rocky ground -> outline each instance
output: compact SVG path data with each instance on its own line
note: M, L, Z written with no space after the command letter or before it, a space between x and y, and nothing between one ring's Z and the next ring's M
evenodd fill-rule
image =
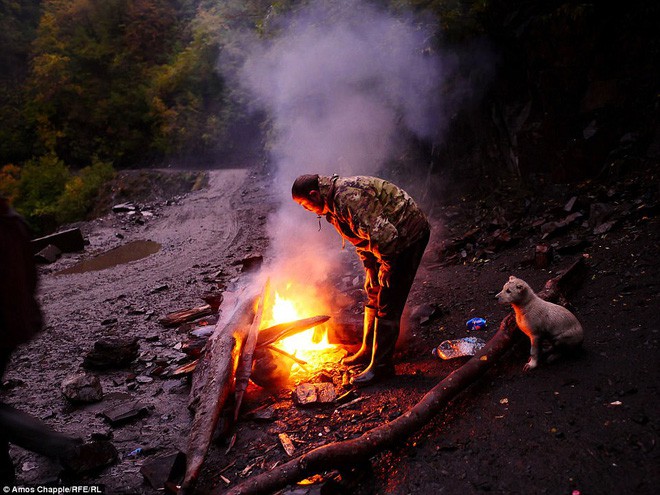
M539 183L526 189L513 184L496 188L486 197L457 195L447 202L436 199L430 210L435 231L409 300L409 329L400 340L395 377L332 402L304 408L292 401L293 384L277 393L249 385L233 447L220 437L212 447L201 479L201 489L232 485L290 459L279 438L282 432L290 438L296 455L318 446L356 436L402 414L466 358L441 362L430 351L443 340L474 336L488 340L509 310L497 305L494 296L511 273L521 277L536 289L583 255L589 268L587 279L569 296L570 306L586 328L585 352L577 358L564 360L523 373L529 346L525 337L486 376L463 393L421 431L399 447L375 456L372 471L364 470L351 493L512 493L652 494L658 482L658 268L657 172L651 167L569 187ZM167 377L168 372L190 360L184 352L190 326L166 328L157 321L171 311L201 306L204 293L230 291L244 279L243 261L267 253L266 216L276 200L253 169L209 171L207 181L192 179L185 195L164 191L135 205L79 225L89 243L84 252L64 255L57 263L41 266L40 296L48 327L35 341L16 352L2 387L2 399L37 416L56 429L88 438L109 438L121 454L116 464L83 477L80 483L102 483L110 494L157 494L140 471L159 457L186 451L190 420L187 379ZM99 377L104 399L90 405L72 405L59 391L64 379L82 370L83 360L99 339L137 337L139 356L121 369L86 371ZM58 480L59 464L12 447L19 483L30 485ZM59 272L123 245L134 259L99 271ZM285 493L340 493L335 472L327 472L309 484L286 488ZM302 380L332 383L339 396L349 389L342 386L343 369L327 364L325 372ZM127 403L140 414L126 422L112 425L107 419L108 411ZM464 323L475 316L487 319L488 328L469 332ZM360 277L360 267L351 262L341 279ZM146 247L145 240L158 245L157 253Z

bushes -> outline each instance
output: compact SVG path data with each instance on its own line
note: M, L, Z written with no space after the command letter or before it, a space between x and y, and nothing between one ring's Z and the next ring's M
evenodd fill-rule
M20 169L18 166L12 164L8 164L1 168L0 169L0 195L8 200L10 204L14 203L19 193Z
M114 177L115 171L111 164L96 160L90 165L73 174L63 161L53 154L49 154L29 161L17 172L18 167L8 165L0 169L0 193L9 199L37 232L42 233L53 228L58 224L85 219L93 207L95 198L102 186Z
M78 175L72 176L66 184L63 192L57 201L57 206L56 219L61 223L71 222L84 219L93 207L94 201L103 185L109 181L114 177L115 172L111 164L97 161L91 165L82 169Z
M69 168L55 154L49 154L38 158L30 160L22 167L19 185L19 194L15 204L17 208L35 228L40 230L53 223L56 213L56 204L58 199L64 191L67 182L70 178Z

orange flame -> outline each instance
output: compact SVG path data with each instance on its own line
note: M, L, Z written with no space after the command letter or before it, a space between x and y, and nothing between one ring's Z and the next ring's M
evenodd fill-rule
M271 304L267 304L262 321L261 328L265 328L282 323L294 321L323 314L328 314L328 308L321 302L299 290L294 290L292 284L288 283L285 288L276 291ZM276 343L277 347L307 362L314 367L323 361L322 355L324 351L337 347L328 341L326 328L317 327L293 335ZM322 331L322 338L318 338Z

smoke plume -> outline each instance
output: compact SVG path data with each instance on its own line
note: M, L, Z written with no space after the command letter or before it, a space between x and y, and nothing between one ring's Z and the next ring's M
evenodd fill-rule
M251 46L239 72L240 83L247 90L254 105L268 113L272 122L269 153L276 172L273 182L282 198L282 207L270 220L273 247L279 270L288 263L308 281L322 279L329 271L334 258L327 253L339 253L340 239L331 226L322 219L323 229L319 232L316 218L291 200L290 189L295 177L307 173L354 175L377 175L380 168L400 150L403 135L411 134L421 138L433 138L442 126L440 119L443 114L439 88L443 82L443 66L441 59L430 47L434 26L411 15L394 14L367 3L355 0L343 1L314 1L276 24L271 30L277 34Z

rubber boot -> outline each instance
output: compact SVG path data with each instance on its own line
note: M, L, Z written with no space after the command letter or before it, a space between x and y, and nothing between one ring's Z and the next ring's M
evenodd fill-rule
M367 365L371 360L374 336L374 330L375 320L377 313L377 309L370 306L365 306L364 315L363 340L361 347L354 355L343 358L341 363L347 366L360 365Z
M362 387L394 374L393 356L399 333L399 321L387 320L376 318L374 329L374 343L371 361L370 365L361 373L352 378L351 383Z

